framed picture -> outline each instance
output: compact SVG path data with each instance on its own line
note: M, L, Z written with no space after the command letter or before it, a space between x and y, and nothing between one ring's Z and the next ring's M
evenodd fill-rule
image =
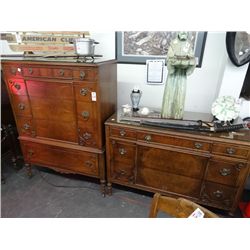
M167 54L169 45L171 41L175 38L178 32L152 31L120 31L116 33L116 58L119 63L141 64L145 64L146 60L165 59ZM191 42L193 44L193 48L197 62L197 67L201 67L202 61L205 45L207 32L188 32L188 38Z

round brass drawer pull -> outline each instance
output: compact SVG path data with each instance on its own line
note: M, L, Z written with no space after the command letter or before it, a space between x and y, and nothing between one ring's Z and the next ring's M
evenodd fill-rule
M143 138L148 142L150 142L152 139L151 135L147 135Z
M227 176L231 174L231 169L229 168L224 168L220 169L220 174L223 176Z
M25 104L21 103L20 104L19 102L18 107L20 110L24 110L25 108Z
M86 162L85 160L85 166L89 168L92 168L94 166L93 162L87 160Z
M213 191L213 195L217 198L222 198L223 196L223 191L218 190L214 192Z
M194 146L195 146L196 149L201 149L203 145L202 143L195 142Z
M88 120L88 119L90 115L88 111L83 111L82 114L84 120Z
M123 148L119 148L119 151L120 155L125 155L127 151Z
M121 131L119 132L121 136L125 136L126 134L127 133L123 130L119 130Z
M30 129L30 125L26 123L23 125L24 130L25 129L26 130Z
M17 83L15 83L14 86L17 90L20 90L21 89L21 85Z
M235 154L235 149L231 148L226 148L226 152L231 155L234 154Z
M80 93L82 96L86 96L88 91L88 89L84 88L83 87L80 91Z
M84 79L86 74L85 73L84 71L80 71L80 80L83 80Z

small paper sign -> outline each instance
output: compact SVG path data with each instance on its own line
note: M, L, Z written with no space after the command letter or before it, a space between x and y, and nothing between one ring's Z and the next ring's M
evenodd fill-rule
M147 83L152 84L163 84L163 73L165 62L165 60L164 59L160 59L158 60L148 60L146 61L147 69Z

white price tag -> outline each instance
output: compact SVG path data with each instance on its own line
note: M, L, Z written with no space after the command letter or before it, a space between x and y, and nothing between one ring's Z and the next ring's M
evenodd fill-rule
M204 213L200 210L202 209L197 208L188 218L203 218L204 217Z
M91 92L91 95L92 101L96 101L96 92Z

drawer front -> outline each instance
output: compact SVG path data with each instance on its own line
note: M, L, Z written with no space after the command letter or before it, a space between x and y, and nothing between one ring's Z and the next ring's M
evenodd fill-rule
M7 82L8 80L8 85L10 92L14 95L27 95L26 87L23 79L8 79Z
M88 68L82 68L80 69L74 70L73 72L73 76L75 80L85 81L89 81L94 82L97 80L97 70Z
M30 100L33 116L36 119L45 119L50 121L56 121L57 123L70 122L75 123L75 106L73 100L61 100L55 99L37 98L31 97Z
M71 84L70 83L54 82L32 81L26 81L27 88L29 95L29 96L36 97L46 98L61 99L73 99L73 89Z
M208 159L207 157L200 156L172 151L154 148L149 147L139 146L138 149L138 168L146 168L163 172L169 173L186 176L199 179L202 179L207 165Z
M231 187L206 181L202 189L201 198L202 201L207 203L210 205L214 205L221 208L227 208L229 209L233 204L235 195L237 190L236 189Z
M12 98L13 109L14 109L16 115L21 116L31 116L31 111L28 97L26 96L17 95L13 95Z
M210 181L231 186L237 186L241 185L242 181L245 177L247 173L248 168L246 163L238 162L230 162L219 160L212 160L210 161L209 162L208 167L205 179L209 181Z
M134 182L134 178L135 162L136 147L134 144L130 143L125 143L113 140L110 141L111 149L111 178L114 179L124 182L129 183L127 182L132 183Z
M236 145L224 144L216 144L216 143L213 145L212 152L219 155L221 155L233 157L235 157L247 159L249 154L249 149L244 148L235 146Z
M201 184L201 180L199 180L179 175L172 174L160 171L154 169L142 168L138 168L137 173L136 180L136 184L141 185L148 187L154 188L160 190L164 192L169 192L198 198L200 194Z
M209 152L210 150L211 144L203 141L187 139L188 138L180 138L169 136L162 135L158 134L148 133L138 133L138 140L140 140L149 143L157 143L162 144L179 147L190 149L194 150L201 151Z
M59 140L72 142L77 143L77 132L76 123L72 121L73 122L66 122L46 120L35 120L36 126L36 134L38 137L42 137Z
M91 102L95 101L95 99L93 97L94 94L96 94L96 84L92 83L87 83L83 84L74 84L74 88L76 100L79 101L87 102ZM98 98L98 96L97 95L96 97L96 102Z
M33 124L32 119L28 118L26 118L18 116L17 119L17 126L19 134L19 135L26 136L30 136L34 137L36 134L34 129L34 125Z
M5 66L3 67L4 71L4 75L8 77L22 77L23 72L21 67L18 65L7 65L9 66Z
M124 128L115 127L111 127L110 130L110 136L121 138L132 139L132 140L136 140L136 133L135 131Z
M24 67L23 70L23 75L29 77L40 77L57 78L73 79L73 74L71 69L63 68L64 67L55 68L37 67L29 66L31 67Z
M99 175L98 164L98 155L93 153L86 152L73 150L52 146L40 144L33 143L24 144L24 152L25 160L31 163L54 167L61 169L64 169L69 171L92 175L97 176Z

